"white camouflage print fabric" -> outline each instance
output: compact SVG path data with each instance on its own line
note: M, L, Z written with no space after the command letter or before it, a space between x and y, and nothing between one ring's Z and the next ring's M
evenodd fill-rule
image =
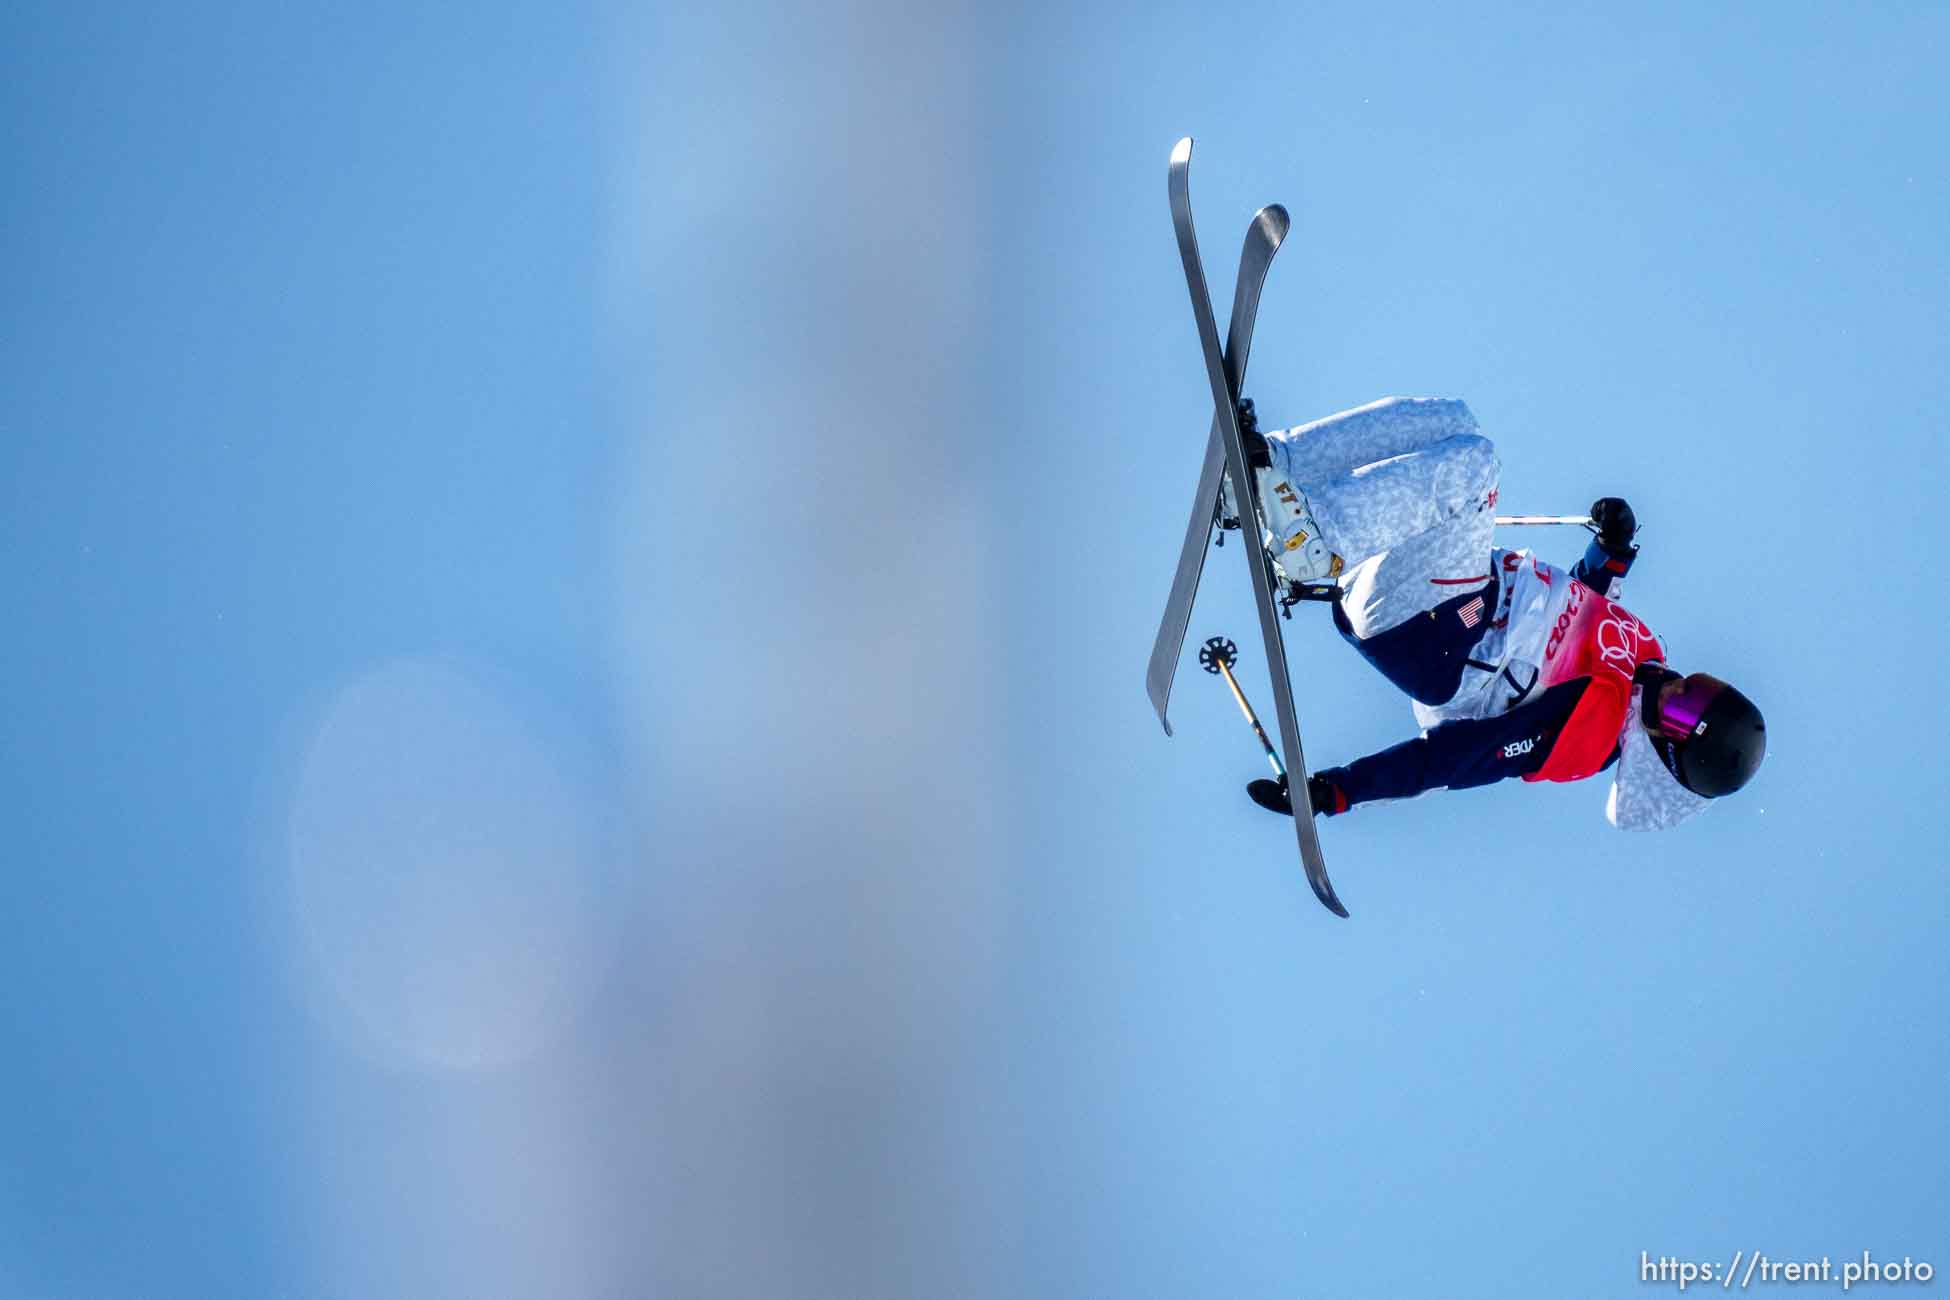
M1463 579L1489 580L1487 561L1493 538L1493 501L1501 469L1491 442L1480 433L1474 416L1460 400L1391 397L1285 431L1266 434L1275 466L1305 497L1328 548L1345 559L1343 608L1358 636L1369 637L1455 596ZM1271 549L1280 555L1283 537Z

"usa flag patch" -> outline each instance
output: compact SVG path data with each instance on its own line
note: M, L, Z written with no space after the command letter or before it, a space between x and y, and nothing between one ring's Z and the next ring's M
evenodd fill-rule
M1474 628L1481 622L1485 609L1485 604L1483 596L1476 596L1459 608L1458 613L1465 627Z

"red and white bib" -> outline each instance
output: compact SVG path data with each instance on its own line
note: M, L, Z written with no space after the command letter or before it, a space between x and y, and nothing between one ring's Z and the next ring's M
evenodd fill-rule
M1574 781L1597 773L1611 754L1629 717L1633 672L1645 661L1663 658L1663 648L1653 631L1627 609L1561 572L1554 584L1562 592L1546 606L1556 610L1544 639L1538 681L1542 689L1586 676L1592 680L1558 737L1543 766L1526 780Z

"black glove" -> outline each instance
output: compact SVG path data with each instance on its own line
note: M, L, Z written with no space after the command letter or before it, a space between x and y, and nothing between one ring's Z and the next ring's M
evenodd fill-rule
M1629 504L1621 498L1600 498L1591 506L1590 515L1599 544L1608 551L1625 552L1632 549L1637 526L1635 515Z
M1292 816L1292 809L1287 779L1283 776L1276 781L1264 778L1257 779L1248 783L1247 792L1254 803L1272 812Z
M1270 811L1289 816L1293 815L1289 786L1285 777L1276 780L1262 778L1249 782L1247 789L1250 798L1258 805ZM1346 809L1337 786L1316 773L1308 778L1308 792L1311 805L1316 815L1334 815Z

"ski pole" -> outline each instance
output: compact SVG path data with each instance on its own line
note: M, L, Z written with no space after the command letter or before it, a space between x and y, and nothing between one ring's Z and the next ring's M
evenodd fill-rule
M1573 525L1591 527L1593 522L1588 516L1513 515L1515 516L1495 516L1495 524L1500 525Z
M1221 635L1206 640L1199 653L1199 663L1209 673L1222 674L1243 714L1255 733L1277 778L1284 782L1287 775L1280 758L1248 702L1231 670L1238 657L1238 649L1235 643Z

